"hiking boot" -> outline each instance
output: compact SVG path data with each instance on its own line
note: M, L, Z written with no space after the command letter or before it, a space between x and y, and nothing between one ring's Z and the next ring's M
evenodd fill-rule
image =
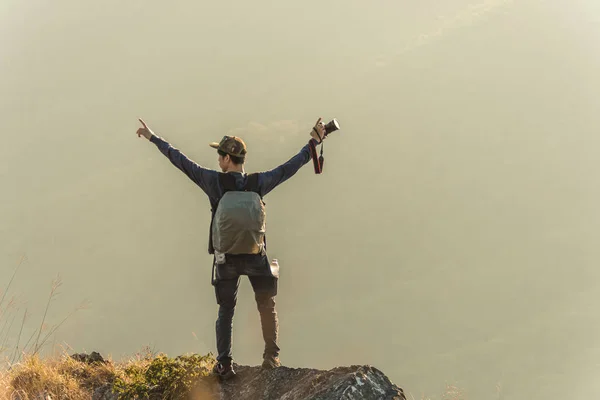
M280 367L281 365L279 358L275 356L265 356L262 364L262 368L267 369L274 369Z
M227 380L233 378L236 374L231 364L224 364L218 363L214 366L213 371L213 373L218 376L222 380Z

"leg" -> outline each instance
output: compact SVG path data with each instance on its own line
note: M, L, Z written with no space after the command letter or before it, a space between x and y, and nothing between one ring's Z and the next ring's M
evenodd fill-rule
M280 349L277 344L278 334L278 321L277 312L275 308L275 297L277 293L277 278L269 276L250 276L249 278L253 288L258 309L260 314L262 331L265 346L263 358L271 357L275 358L279 356Z
M219 304L218 318L216 322L216 336L218 356L217 361L222 364L231 364L232 356L232 340L233 318L235 308L237 299L237 293L239 285L239 277L234 279L218 280L215 285L215 290L218 306Z

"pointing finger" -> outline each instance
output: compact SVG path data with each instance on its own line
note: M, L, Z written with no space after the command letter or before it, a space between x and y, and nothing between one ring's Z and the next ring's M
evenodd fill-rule
M140 118L138 118L139 122L142 124L145 129L149 129L148 128L145 122Z

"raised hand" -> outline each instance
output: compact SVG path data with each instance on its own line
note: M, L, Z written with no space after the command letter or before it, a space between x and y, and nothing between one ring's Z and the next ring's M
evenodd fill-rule
M136 133L137 133L138 137L142 136L149 140L150 140L153 135L153 133L148 127L144 121L140 118L139 121L142 125L143 126L138 129Z

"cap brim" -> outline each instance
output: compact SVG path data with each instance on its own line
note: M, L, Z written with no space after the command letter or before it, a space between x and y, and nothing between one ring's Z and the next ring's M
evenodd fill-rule
M219 143L215 142L211 142L210 144L209 142L209 146L213 148L218 149L219 147Z

